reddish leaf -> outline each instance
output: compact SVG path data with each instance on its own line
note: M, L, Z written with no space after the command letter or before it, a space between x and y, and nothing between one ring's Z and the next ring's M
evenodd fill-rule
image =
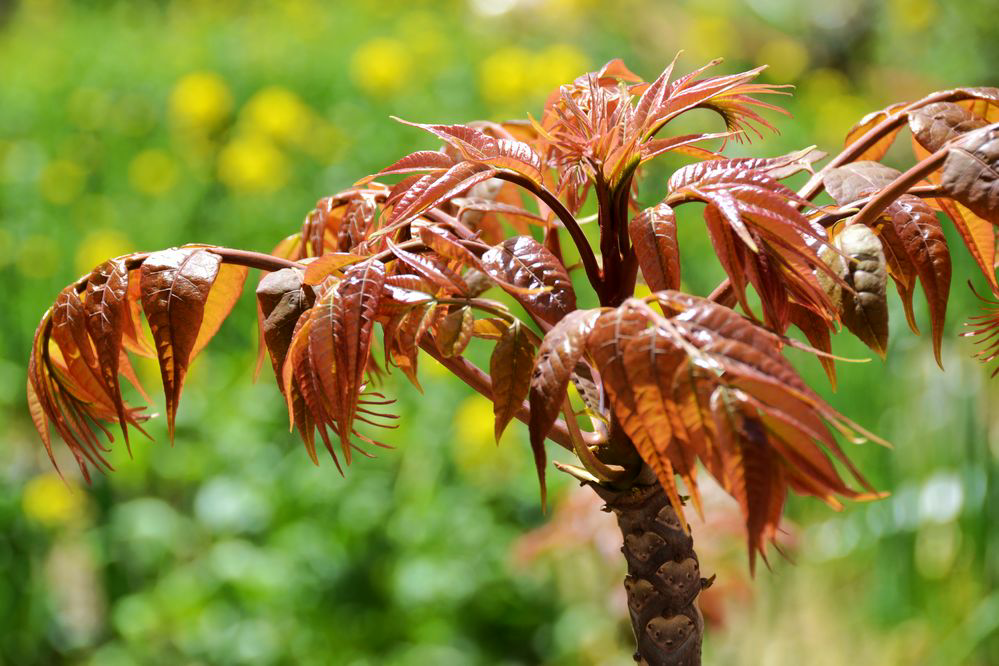
M999 126L992 125L967 134L949 148L946 160L942 168L941 188L950 196L968 208L974 213L995 225L999 225Z
M464 306L448 314L441 322L435 338L436 345L442 356L447 358L461 355L473 336L474 316L471 307Z
M951 276L951 262L948 247L940 224L934 211L920 199L911 195L903 195L887 209L886 213L920 280L929 305L934 351L937 362L942 366L940 351Z
M497 443L508 424L518 412L529 391L534 360L534 349L529 337L518 322L514 322L504 333L496 344L490 359L490 372L492 383L495 424L494 432Z
M680 288L680 269L679 252L676 235L676 220L672 209L664 204L659 204L632 218L629 224L629 235L646 283L653 291Z
M562 264L549 250L529 236L519 236L507 240L486 252L481 258L483 269L532 313L549 323L555 323L566 314L576 308L576 296L567 272ZM517 289L510 289L511 284Z
M981 128L987 124L985 120L977 117L956 103L948 102L939 102L924 106L909 113L909 126L916 141L925 149L931 153L936 151L946 143L970 131Z
M219 273L221 257L204 249L191 248L167 250L151 254L141 266L142 306L154 338L166 399L167 422L169 435L173 439L175 415L183 382L199 340L210 291Z
M561 410L571 376L585 350L586 340L600 312L596 310L574 310L561 319L545 336L539 348L531 379L529 399L531 407L531 415L529 426L531 445L535 453L535 459L541 461L539 473L543 473L544 461L544 441Z

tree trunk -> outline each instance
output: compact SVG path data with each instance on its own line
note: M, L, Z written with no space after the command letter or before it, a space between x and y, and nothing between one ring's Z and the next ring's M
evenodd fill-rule
M700 666L703 619L696 603L698 593L711 583L700 576L699 564L689 532L684 530L682 524L659 485L636 485L629 490L617 491L600 486L592 486L616 515L623 538L623 550L629 571L624 581L636 644L635 661L645 666Z

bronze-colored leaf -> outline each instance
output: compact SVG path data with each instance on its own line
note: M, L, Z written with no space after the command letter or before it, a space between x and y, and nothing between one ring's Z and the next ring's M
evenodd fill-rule
M668 289L678 289L680 284L680 269L679 252L676 234L676 221L672 208L664 204L660 204L654 207L645 209L642 213L632 218L628 228L633 248L646 283L653 292Z
M516 415L529 391L534 361L534 348L529 337L519 322L514 322L504 333L497 343L491 356L489 368L492 382L495 423L494 432L497 443L508 424Z
M878 191L892 183L901 173L876 161L857 161L842 166L829 169L823 173L823 184L827 192L841 207L853 203L870 194Z
M198 340L210 291L219 273L221 258L216 254L201 248L181 248L152 253L141 266L142 306L154 338L165 393L167 421L169 436L173 439L175 416L182 386Z
M999 225L999 125L991 125L965 135L950 147L942 169L941 188L950 196L979 216L995 225Z
M925 149L931 153L936 151L946 143L966 133L980 128L988 124L984 119L977 117L961 106L952 102L938 102L921 107L908 114L909 126L915 140Z
M451 357L460 355L467 346L473 336L474 316L471 307L463 306L448 314L441 322L435 338L436 344L443 357Z
M917 197L910 195L903 195L885 211L920 280L929 305L934 351L937 362L942 365L940 351L951 277L951 262L947 242L936 214L927 204Z
M532 313L549 323L554 324L566 314L576 308L576 296L570 279L564 266L548 249L529 236L519 236L507 240L486 252L481 258L483 269ZM507 285L515 286L516 290Z
M843 289L841 309L843 323L862 341L883 358L886 353L889 330L886 291L887 276L885 256L880 241L871 229L863 225L848 225L834 238L834 246L842 252L846 261L845 281L851 289Z
M374 323L385 280L384 266L379 261L369 260L348 270L345 278L336 288L332 301L332 333L335 357L335 370L338 406L336 413L341 444L346 461L350 463L350 437L366 370L368 366Z
M128 271L123 260L113 258L94 269L88 279L84 309L86 317L86 328L92 341L103 386L114 405L125 442L129 446L126 409L122 396L118 378L120 361L123 351L122 346L126 301L128 289Z
M303 285L302 272L296 269L288 268L264 275L257 288L256 293L262 317L262 335L271 360L279 387L283 394L287 389L283 380L282 370L297 322L303 313L314 305L315 293Z
M599 310L574 310L561 319L545 336L539 348L531 379L529 399L531 408L529 427L531 444L536 460L540 457L542 470L544 466L544 442L561 409L571 376L586 349L586 340L599 314Z

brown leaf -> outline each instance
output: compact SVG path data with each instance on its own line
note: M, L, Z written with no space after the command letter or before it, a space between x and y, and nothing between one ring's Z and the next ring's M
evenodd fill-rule
M856 336L884 359L886 353L889 330L888 325L888 313L885 288L887 280L885 256L881 244L873 231L864 225L847 225L835 239L834 244L845 256L847 264L844 276L846 283L853 291L843 289L841 311L843 322Z
M297 322L303 313L314 305L315 296L313 291L303 286L302 271L289 268L265 274L257 287L256 293L262 317L262 335L272 363L279 387L284 394L286 389L283 379L282 370Z
M93 344L102 383L114 406L126 445L129 446L126 410L122 397L118 378L120 358L123 352L122 347L126 301L128 289L128 271L123 260L112 259L94 269L88 279L84 309L86 317L86 328Z
M529 337L519 322L514 322L505 332L496 344L490 359L490 373L492 381L495 422L494 432L497 443L508 424L516 415L529 391L534 361L534 349Z
M952 102L939 102L925 106L908 113L909 126L915 140L925 149L931 153L936 151L946 143L966 133L980 128L988 124L984 119L977 117L961 106Z
M210 291L219 273L221 257L204 249L194 248L181 248L152 253L141 266L141 286L142 306L154 338L165 393L168 430L171 440L174 434L174 421L182 385L198 341Z
M336 415L342 450L348 463L351 459L350 450L350 438L354 418L358 408L357 402L364 382L364 374L368 364L374 323L385 280L384 266L379 261L369 260L348 270L345 279L337 286L333 297L332 334L335 357L334 368L338 393L332 398L339 401Z
M934 353L938 363L942 365L940 351L951 277L951 260L945 237L935 212L923 201L913 195L903 195L885 211L918 276L928 301L931 320Z
M995 225L999 225L999 126L991 125L967 134L949 148L947 157L942 168L941 188L950 196L979 216Z
M679 252L676 235L676 221L672 208L664 204L659 204L632 218L628 227L630 238L646 283L653 292L668 289L678 289L680 284L680 269Z
M474 315L470 307L463 306L448 314L441 322L435 337L435 342L443 357L459 356L464 350L472 338L474 322Z
M529 399L531 408L529 430L531 445L537 461L540 456L542 474L544 465L544 441L556 419L561 408L571 376L586 349L586 340L599 314L599 310L574 310L561 319L545 336L539 348L531 379Z
M894 181L901 173L876 161L857 161L842 166L829 169L823 173L823 185L831 197L841 206L849 205L872 193L879 191Z
M570 279L564 266L548 249L529 236L518 236L507 240L486 252L481 258L483 269L531 312L545 321L553 324L566 314L576 308L576 296ZM515 286L517 290L511 289L509 285Z

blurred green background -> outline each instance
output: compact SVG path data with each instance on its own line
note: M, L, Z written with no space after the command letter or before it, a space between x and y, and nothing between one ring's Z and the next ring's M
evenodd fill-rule
M250 295L191 370L172 448L159 421L149 428L157 442L136 444L134 460L115 450L116 473L85 487L66 460L67 486L54 474L29 423L22 393L33 326L60 288L107 256L197 241L265 251L296 228L315 201L415 149L434 147L425 135L388 120L389 114L423 122L535 116L549 89L616 56L651 80L681 48L680 72L722 55L726 73L768 62L767 82L797 84L779 134L748 149L769 156L814 143L833 151L854 121L870 110L949 86L998 84L999 36L995 0L800 1L510 0L394 0L249 2L0 0L0 537L0 664L399 664L628 664L630 643L613 520L558 474L551 474L556 508L542 516L523 426L514 426L498 448L492 441L491 407L427 361L421 367L425 396L392 379L403 426L388 438L398 449L355 464L342 479L330 463L315 469L291 434L268 368L254 385L255 315ZM957 243L944 374L935 367L926 339L907 332L897 299L892 301L893 338L888 362L840 365L840 390L833 395L813 358L794 356L806 376L838 409L895 443L895 450L850 446L857 463L891 498L834 512L816 502L790 499L786 540L794 565L778 556L750 581L738 515L731 502L709 490L707 524L693 518L703 571L720 576L703 601L710 622L705 647L708 664L999 664L999 422L993 407L999 393L957 332L978 306L964 284L974 267ZM683 220L681 237L687 286L703 295L721 276L696 214ZM650 169L642 197L653 204L673 163ZM843 335L836 352L866 358L866 351ZM139 366L149 388L157 386L155 367ZM893 160L908 160L905 141Z

